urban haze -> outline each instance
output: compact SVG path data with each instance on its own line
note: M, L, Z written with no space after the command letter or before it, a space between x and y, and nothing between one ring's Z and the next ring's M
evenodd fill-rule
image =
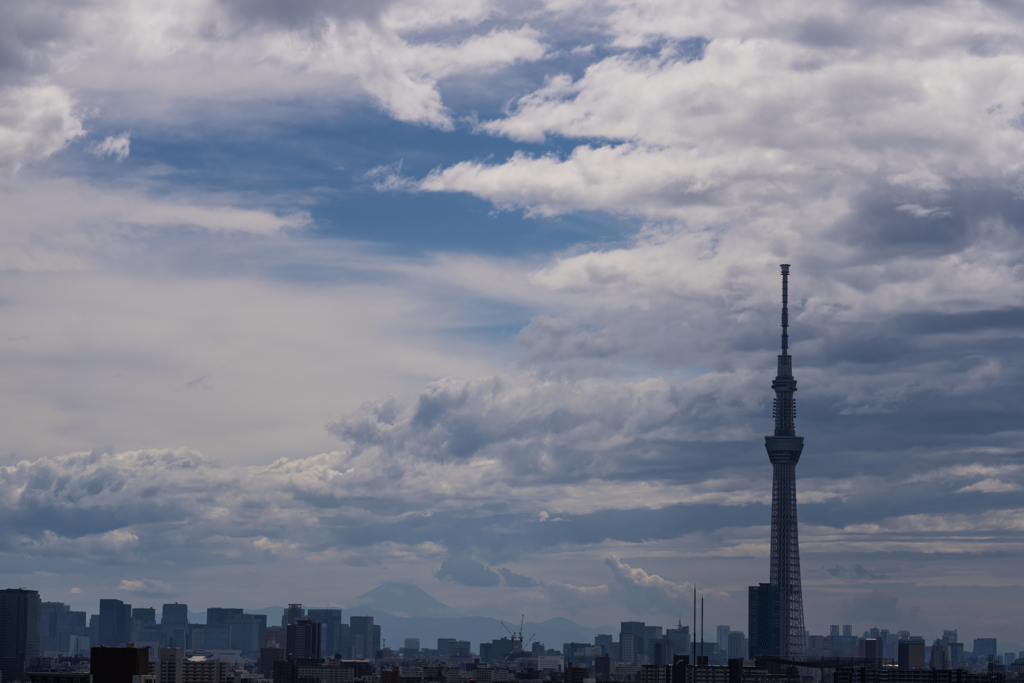
M21 680L52 667L104 679L150 661L155 683L172 676L237 676L285 683L320 676L294 667L317 660L347 682L613 680L643 683L807 682L878 683L909 669L899 683L981 683L1024 674L1024 460L1024 172L1024 8L997 0L799 4L628 0L352 0L196 0L184 2L9 0L0 4L0 547L0 680Z

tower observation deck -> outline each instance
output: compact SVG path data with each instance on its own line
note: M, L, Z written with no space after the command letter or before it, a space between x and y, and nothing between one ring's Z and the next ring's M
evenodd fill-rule
M770 582L778 592L779 655L783 658L799 660L805 657L804 622L799 551L795 468L803 449L803 438L795 434L795 400L796 382L792 373L792 359L788 352L788 287L789 265L784 263L781 267L782 276L781 353L778 357L778 371L771 388L775 391L774 410L775 427L773 435L765 437L765 444L773 469L770 572Z

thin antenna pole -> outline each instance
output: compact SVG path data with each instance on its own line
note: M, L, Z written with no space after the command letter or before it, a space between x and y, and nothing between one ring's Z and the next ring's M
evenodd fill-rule
M788 355L788 277L790 264L781 264L782 278L782 311L781 315L782 333L781 337L782 355Z
M702 667L704 663L703 657L704 641L704 633L703 629L704 625L704 597L702 593L701 598L701 640L700 657L701 655L700 663Z
M693 658L696 659L697 652L696 643L697 634L696 611L696 588L694 583L693 600ZM694 661L694 666L696 663Z

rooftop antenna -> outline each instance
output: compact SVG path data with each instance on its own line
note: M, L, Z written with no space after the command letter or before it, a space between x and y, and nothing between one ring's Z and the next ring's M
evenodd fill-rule
M702 593L701 598L701 643L700 656L701 656L700 663L703 667L703 663L704 635L703 629L704 623L704 597Z
M697 635L696 620L696 588L694 583L693 598L693 656L695 660L697 653L696 642Z

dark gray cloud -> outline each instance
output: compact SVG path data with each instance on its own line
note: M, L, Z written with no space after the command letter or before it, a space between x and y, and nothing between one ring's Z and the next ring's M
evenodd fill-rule
M434 573L435 577L442 580L449 580L470 587L486 587L497 586L500 582L499 574L482 563L466 557L454 556L445 558L438 570Z
M509 568L501 568L498 572L502 575L505 584L511 587L522 588L532 587L539 584L530 577L512 572Z

